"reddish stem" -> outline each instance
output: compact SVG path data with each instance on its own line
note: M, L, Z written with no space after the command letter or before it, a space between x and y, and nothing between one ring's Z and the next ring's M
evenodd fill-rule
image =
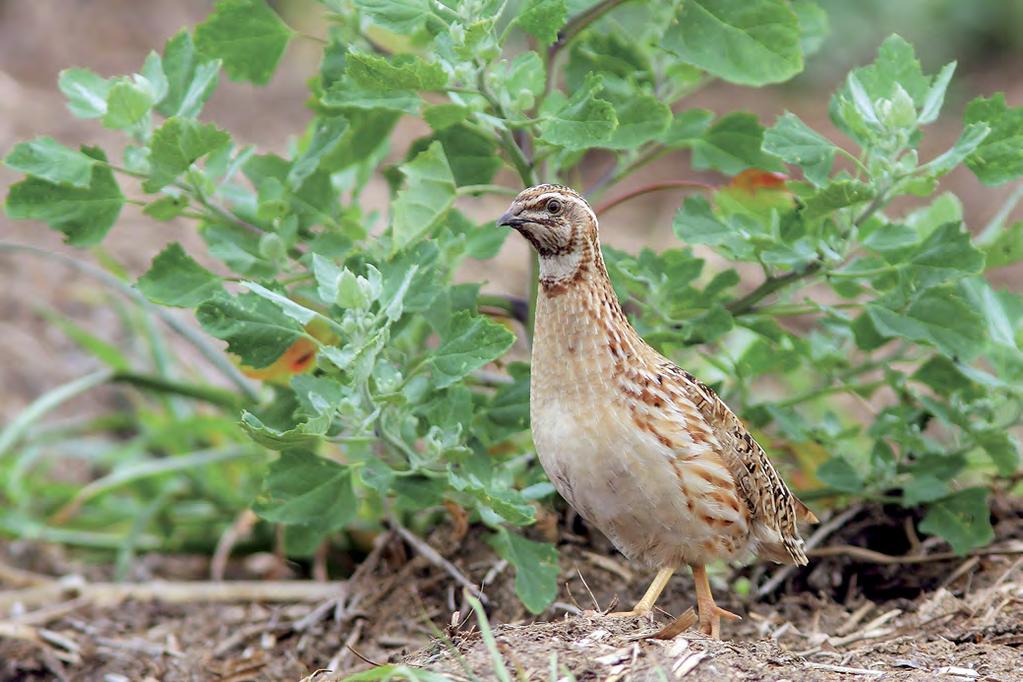
M695 189L707 191L715 191L719 188L710 184L693 181L679 180L674 180L648 184L635 189L621 196L603 203L596 208L596 213L601 214L620 204L642 195L659 191L671 189Z

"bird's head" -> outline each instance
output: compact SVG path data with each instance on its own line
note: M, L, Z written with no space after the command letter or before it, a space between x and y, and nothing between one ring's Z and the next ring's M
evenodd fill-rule
M541 260L567 257L592 252L597 240L597 222L595 214L584 198L571 188L559 185L543 184L524 189L512 202L508 210L498 219L498 224L514 228L530 242L540 255Z

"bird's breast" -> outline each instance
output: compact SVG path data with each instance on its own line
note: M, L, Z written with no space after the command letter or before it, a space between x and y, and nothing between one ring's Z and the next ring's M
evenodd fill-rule
M611 321L604 323L594 309L604 300L600 293L569 291L554 297L539 297L532 355L530 410L534 443L541 464L561 496L630 558L658 567L733 555L743 546L747 527L740 513L727 505L739 506L713 491L717 481L730 484L730 476L717 461L700 456L710 446L692 440L679 406L657 399L655 405L645 404L633 377L647 375L651 352L628 325L616 325L613 312L606 313ZM674 430L666 435L654 421L672 409ZM706 523L707 519L721 519L721 527Z

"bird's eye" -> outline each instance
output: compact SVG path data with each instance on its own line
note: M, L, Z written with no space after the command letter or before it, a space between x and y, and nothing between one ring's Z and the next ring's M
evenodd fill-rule
M562 208L562 203L555 199L551 199L546 206L546 210L549 214L554 215L558 214Z

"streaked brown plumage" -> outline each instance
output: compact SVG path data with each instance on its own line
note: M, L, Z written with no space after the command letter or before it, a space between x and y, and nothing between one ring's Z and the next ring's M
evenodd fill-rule
M812 513L790 493L762 449L717 394L650 347L630 325L611 286L600 252L596 217L584 199L570 188L543 184L520 193L498 223L516 228L537 250L540 257L540 283L533 340L530 407L534 441L540 461L560 494L628 558L660 571L644 597L628 615L648 613L673 572L684 565L692 566L697 588L700 626L708 634L718 637L720 617L738 618L713 604L704 566L712 561L755 554L780 563L807 564L796 521L816 521Z

